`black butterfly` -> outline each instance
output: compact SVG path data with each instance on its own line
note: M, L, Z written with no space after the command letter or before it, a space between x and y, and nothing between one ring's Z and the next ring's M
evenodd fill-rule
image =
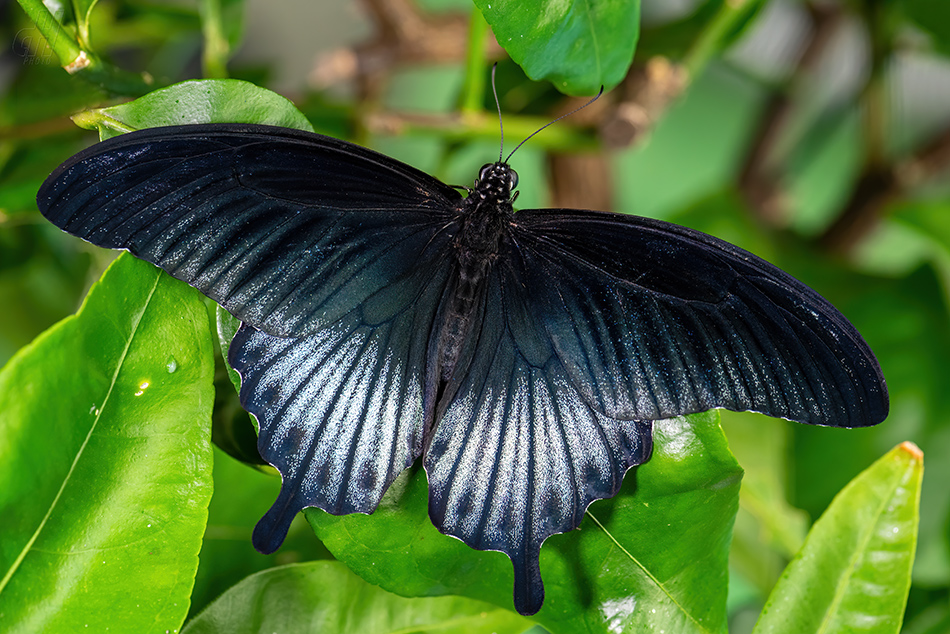
M38 192L39 209L55 225L97 245L128 250L200 290L243 322L230 347L229 360L242 376L241 402L260 422L259 451L283 476L282 492L254 531L254 546L266 554L278 549L296 512L312 505L334 514L371 513L394 478L422 455L429 482L429 513L435 527L476 549L504 551L514 563L514 604L521 614L534 614L544 601L538 554L545 538L578 527L590 502L616 494L626 471L650 458L653 420L712 409L751 410L806 423L844 427L872 426L887 417L888 398L882 373L870 349L849 322L823 298L776 267L724 241L677 225L627 215L567 209L512 210L517 175L504 161L484 166L468 196L409 166L351 143L297 130L257 125L222 124L158 128L129 133L98 144L72 157L52 174Z

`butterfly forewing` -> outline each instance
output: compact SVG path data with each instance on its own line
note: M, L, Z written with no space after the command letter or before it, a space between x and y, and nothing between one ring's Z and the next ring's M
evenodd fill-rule
M848 427L874 425L887 415L888 399L879 367L865 341L834 307L812 290L760 258L711 236L664 222L630 216L570 210L529 210L516 213L512 234L526 267L526 296L574 384L590 405L605 415L626 419L658 419L720 407L735 410L750 410L807 423Z
M319 135L269 126L213 125L149 129L116 137L74 156L51 175L38 194L39 209L56 225L99 246L126 249L201 290L241 320L276 336L298 336L313 332L345 315L350 309L400 277L407 267L439 250L431 242L461 198L457 192L419 171L360 147Z

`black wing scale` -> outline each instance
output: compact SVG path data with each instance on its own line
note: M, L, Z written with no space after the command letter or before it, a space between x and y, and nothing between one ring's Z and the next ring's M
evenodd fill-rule
M352 312L314 334L298 338L275 337L243 323L229 347L229 362L242 375L241 402L260 422L259 451L284 477L279 498L254 530L254 546L264 554L279 548L295 515L305 507L316 506L334 514L372 513L393 480L422 454L424 410L433 406L423 386L428 334L447 282L446 272L419 267L411 275L353 307Z
M876 424L888 414L887 390L875 357L849 322L818 294L757 257L718 239L670 223L616 214L571 210L525 210L511 216L512 173L504 162L489 166L468 198L422 172L372 151L324 136L269 126L225 124L160 128L122 135L81 152L59 167L39 190L38 207L54 224L99 246L127 249L204 292L244 322L231 344L229 359L242 376L241 401L260 421L259 449L284 477L279 498L255 529L254 544L265 553L277 550L296 511L312 505L336 514L373 511L396 475L421 455L430 481L430 516L437 527L474 548L505 551L515 566L515 605L524 615L538 611L543 599L538 553L546 537L578 527L590 502L616 494L626 470L650 458L653 420L719 407L755 411L814 424L853 427ZM504 219L485 240L465 234L466 218L486 211ZM466 333L457 358L441 359L444 328ZM470 280L473 257L488 273ZM474 298L458 302L462 288Z

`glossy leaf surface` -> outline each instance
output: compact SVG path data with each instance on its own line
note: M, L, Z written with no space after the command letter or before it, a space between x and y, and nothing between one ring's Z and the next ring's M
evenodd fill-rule
M82 113L75 118L78 125L90 129L99 129L101 141L132 130L164 126L206 123L259 123L312 131L310 123L289 100L273 92L244 81L223 79L185 81L150 93L131 102Z
M511 611L495 608L479 601L455 597L421 598L409 599L397 596L362 581L339 562L319 561L278 567L252 575L230 589L184 627L183 634L270 634L274 632L356 634L390 634L428 631L450 634L517 634L529 628L531 623Z
M811 530L802 549L791 563L774 589L755 629L755 634L784 634L790 632L818 632L829 634L860 631L875 634L892 634L900 631L916 546L921 481L923 473L923 456L914 444L904 443L891 451L858 476L842 490Z
M252 574L279 564L330 558L329 553L314 536L313 531L302 516L293 525L279 557L266 556L256 552L251 543L253 528L278 493L280 479L237 461L215 447L214 458L214 491L208 510L208 521L199 556L199 565L191 600L190 614L194 615L203 610L237 582Z
M594 503L579 530L549 538L540 555L546 591L545 605L535 619L552 633L638 631L642 628L667 628L668 632L724 632L727 557L742 472L729 452L718 424L718 413L711 412L656 423L654 453L648 463L629 471L617 497ZM511 563L499 553L473 551L459 541L440 535L428 521L425 472L416 468L397 479L375 514L337 517L310 508L305 514L332 553L365 579L392 591L411 596L454 593L510 607L512 580Z
M209 440L213 368L207 313L199 294L145 263L127 256L119 258L91 291L78 314L59 323L18 354L0 373L0 483L0 573L0 628L5 632L66 632L97 631L160 632L177 628L186 614L211 492Z
M527 0L520 2L476 0L476 4L492 28L498 42L532 79L549 81L559 90L570 95L593 95L602 86L609 90L618 84L626 74L632 60L638 39L640 5L639 0L610 0L595 2L576 0L557 2L550 0Z

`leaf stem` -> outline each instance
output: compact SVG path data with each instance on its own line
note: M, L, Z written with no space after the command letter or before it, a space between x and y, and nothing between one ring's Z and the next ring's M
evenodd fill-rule
M496 117L489 116L484 112L474 112L466 116L405 113L378 113L369 115L365 121L366 127L371 131L387 134L405 134L432 135L449 142L478 140L498 140L498 125ZM536 136L532 141L535 146L558 151L594 151L601 147L599 141L591 132L567 124L549 127L543 135ZM548 118L528 116L505 115L505 133L515 138L525 138L549 122Z
M70 74L79 77L112 93L131 96L138 96L147 92L152 88L152 78L146 73L139 74L122 70L104 62L87 47L83 47L74 35L68 31L40 0L18 0L21 7L45 39L58 59L61 66ZM88 38L88 29L84 28L84 37Z
M77 72L69 69L81 63L80 59L87 58L86 66L93 62L90 56L81 48L76 40L61 24L41 0L18 0L21 7L40 32L56 55L62 67L66 68L70 73Z
M465 115L480 112L483 108L485 89L485 76L484 67L486 48L486 39L488 31L488 25L479 9L473 5L469 26L468 41L465 62L465 82L462 88L460 111Z
M682 61L682 66L686 69L689 81L700 75L712 58L721 52L727 39L741 20L745 19L762 4L764 0L726 0L708 24L701 32L687 52Z
M230 46L223 32L221 5L220 0L201 0L199 7L204 45L202 57L203 71L204 76L208 78L228 78L227 62Z

